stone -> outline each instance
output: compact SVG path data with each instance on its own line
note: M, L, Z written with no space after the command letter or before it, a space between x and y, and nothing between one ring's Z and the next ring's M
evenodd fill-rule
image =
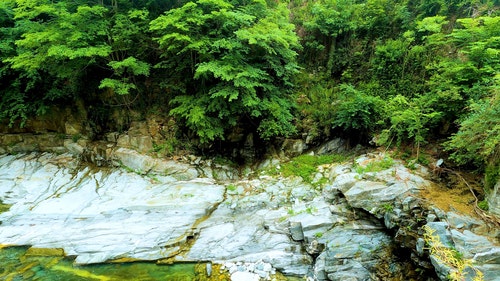
M207 263L206 266L206 273L208 277L211 277L212 273L212 263Z
M149 156L140 154L134 150L123 148L117 148L113 153L113 159L118 165L122 165L138 173L143 174L147 174L155 165L155 159Z
M496 264L491 264L475 265L475 268L480 271L483 275L483 279L481 280L494 281L500 281L500 267L497 262ZM477 274L473 273L468 276L474 276Z
M461 232L455 229L451 229L451 234L453 242L454 240L454 245L457 250L463 254L464 258L470 259L474 257L478 253L482 253L487 252L496 248L486 237L475 234L468 230L464 230ZM497 249L500 249L498 246Z
M469 216L464 215L460 215L454 212L447 212L446 215L446 220L450 226L450 227L459 229L462 228L469 230L472 230L476 228L480 227L484 225L484 223L480 221Z
M346 148L347 143L344 139L336 138L324 144L317 149L316 153L317 155L321 155L335 153L341 153L347 151L347 146Z
M77 122L75 121L77 120L73 120L69 121L69 120L64 123L65 131L64 129L65 134L70 135L78 135L83 133L83 127L81 123Z
M254 273L243 271L237 271L231 274L231 280L234 281L259 281L260 279L259 275Z
M427 226L434 230L434 234L432 235L437 235L439 238L440 242L444 245L453 245L453 242L451 234L449 230L448 229L448 224L445 222L429 222L425 225Z
M474 255L473 260L478 263L485 264L485 263L496 264L500 264L500 247L493 247L493 248L485 252L478 253ZM499 269L500 271L500 267L499 265Z
M71 153L76 156L81 155L84 153L86 146L80 144L82 143L78 142L74 142L74 141L70 139L66 139L65 141L64 139L64 147Z
M300 241L304 240L304 234L302 228L302 224L299 222L290 222L290 232L291 236L294 241Z
M292 157L298 156L302 154L308 147L306 143L301 139L285 139L283 143L281 148L287 156Z
M391 204L398 198L410 191L409 186L403 183L398 183L388 186L385 184L379 182L363 181L358 181L347 191L343 193L351 206L364 209L380 218L383 216L379 211L384 209L384 205Z
M331 185L330 189L337 189L341 191L343 193L347 192L350 188L360 180L360 178L359 174L350 172L352 173L348 173L342 174L337 176Z
M420 238L417 238L416 246L416 250L419 255L422 256L423 256L425 247L425 240L419 237Z
M488 195L487 199L489 210L492 213L498 216L500 216L500 179L495 185L493 189Z
M11 245L31 245L35 248L63 248L66 255L76 256L75 263L98 263L117 258L129 258L147 260L156 260L176 255L192 233L198 221L208 215L211 210L223 200L225 188L208 179L199 179L191 181L164 183L153 183L149 179L133 173L125 173L119 170L75 170L58 166L51 163L56 156L48 154L33 156L0 157L0 199L5 203L12 203L10 211L0 214L0 239L3 243Z

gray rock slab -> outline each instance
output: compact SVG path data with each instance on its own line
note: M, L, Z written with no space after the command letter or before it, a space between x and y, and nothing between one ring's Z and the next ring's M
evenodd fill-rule
M42 157L28 156L0 157L0 198L5 203L14 204L8 212L0 214L0 241L5 245L29 245L46 248L63 248L66 254L76 256L76 263L95 263L117 258L127 257L148 260L155 260L175 255L190 235L195 226L223 200L225 188L207 179L159 183L133 173L116 170L74 170L51 164Z

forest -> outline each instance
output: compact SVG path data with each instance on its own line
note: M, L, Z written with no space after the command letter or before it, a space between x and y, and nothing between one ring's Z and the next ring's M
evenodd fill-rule
M500 0L490 0L178 0L2 0L0 4L0 119L10 126L23 127L28 117L46 114L54 106L82 103L90 109L89 118L96 123L107 121L109 108L114 107L144 112L158 110L172 117L178 125L178 133L196 140L200 146L227 141L234 132L252 133L265 143L287 137L298 138L306 136L318 142L336 136L345 137L357 143L385 146L411 146L417 153L424 144L437 142L456 163L489 172L490 184L495 183L499 173L500 133Z

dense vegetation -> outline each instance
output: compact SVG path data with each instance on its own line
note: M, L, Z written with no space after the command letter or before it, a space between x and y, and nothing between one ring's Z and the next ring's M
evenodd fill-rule
M346 136L358 142L374 140L380 145L412 144L418 152L421 145L431 140L447 140L444 145L459 164L496 167L500 144L500 2L480 0L258 0L136 1L114 0L3 0L0 4L0 118L21 127L26 118L34 114L44 114L53 105L81 101L95 112L103 112L112 105L145 110L153 108L166 112L176 119L182 131L206 143L228 139L231 134L253 134L265 140L286 136L307 136L318 141L336 135Z

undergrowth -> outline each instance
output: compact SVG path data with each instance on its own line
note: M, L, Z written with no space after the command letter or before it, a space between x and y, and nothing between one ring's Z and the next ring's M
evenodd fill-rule
M315 175L318 172L317 167L322 165L341 162L346 161L350 156L342 154L337 154L321 155L317 156L304 154L296 157L286 163L282 164L281 169L281 174L285 177L296 176L300 176L304 181L308 183L312 183Z

